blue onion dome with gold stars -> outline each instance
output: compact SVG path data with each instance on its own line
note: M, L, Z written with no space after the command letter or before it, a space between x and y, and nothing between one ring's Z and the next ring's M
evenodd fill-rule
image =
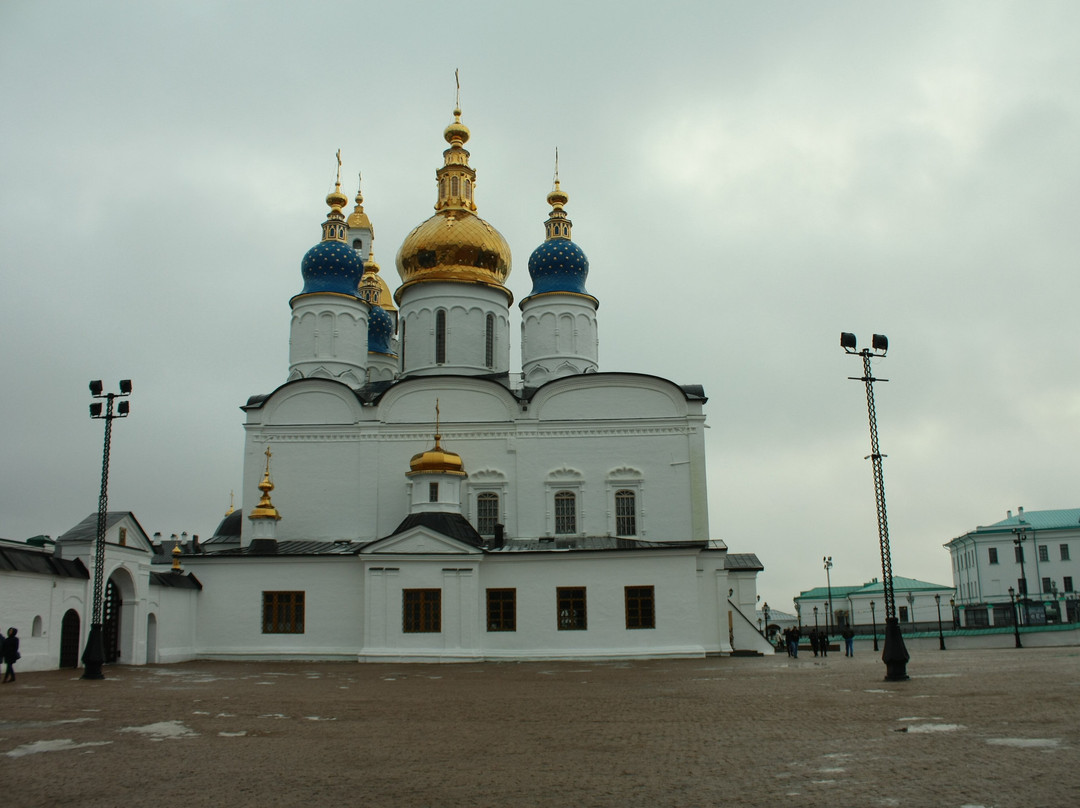
M403 283L394 294L395 301L400 304L403 291L414 284L429 281L448 281L480 284L500 289L512 303L513 295L504 285L511 269L511 252L505 239L493 226L475 214L476 206L474 199L475 171L468 163L469 153L464 147L470 136L470 131L461 121L461 111L458 106L454 111L454 121L444 130L444 138L450 146L444 152L444 165L436 171L438 194L435 215L416 227L405 239L397 255L396 265Z
M522 305L530 298L538 295L556 293L581 295L597 302L586 290L585 285L590 264L583 250L571 240L572 224L564 208L569 196L562 190L556 177L554 190L546 196L548 202L553 208L545 225L546 239L530 256L527 266L534 285L530 295L522 301Z
M394 323L390 314L379 305L374 305L370 307L368 329L368 351L389 355L393 355L391 344L394 332Z
M331 293L355 297L364 271L363 262L352 247L347 242L347 225L342 209L349 199L340 191L340 176L335 188L326 198L330 211L323 225L323 237L321 242L310 249L302 259L301 268L304 286L300 294Z

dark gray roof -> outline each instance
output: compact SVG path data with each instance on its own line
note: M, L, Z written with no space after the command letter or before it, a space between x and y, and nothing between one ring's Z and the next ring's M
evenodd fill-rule
M17 547L6 544L0 547L0 571L28 572L62 577L88 579L90 574L79 559L66 559L55 556L49 551L29 546Z
M488 548L488 552L532 552L577 551L644 550L681 549L702 549L706 542L659 542L608 536L568 536L564 537L537 539L517 539L507 540L503 547Z
M204 557L217 558L228 557L277 556L354 555L367 543L353 540L325 541L301 540L254 540L249 546L209 552L193 556L185 556L183 559Z
M56 539L57 543L72 542L92 541L96 540L98 514L94 512L89 515L78 524ZM131 511L117 511L115 512L106 512L106 531L125 517L130 517L149 542L149 537Z
M461 514L441 512L423 512L408 515L390 535L397 535L415 527L424 527L469 545L476 547L482 546L485 540Z
M202 585L195 576L188 573L161 572L151 571L150 576L150 584L166 587L202 590Z
M238 509L226 515L219 524L211 537L202 543L205 544L234 542L239 540L241 533L243 513Z
M725 568L731 570L735 569L744 570L763 571L764 567L762 563L754 553L745 553L735 554L729 553L725 558Z

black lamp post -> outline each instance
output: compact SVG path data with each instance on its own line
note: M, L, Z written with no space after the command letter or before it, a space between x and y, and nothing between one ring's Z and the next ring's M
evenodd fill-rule
M954 631L959 628L959 619L955 604L955 599L950 598L949 602L951 619L951 627Z
M801 620L801 603L795 599L794 605L797 616L797 624L800 634L802 629Z
M842 332L840 343L847 354L860 356L863 364L864 377L848 377L865 383L871 443L871 453L868 457L872 462L883 577L883 587L885 602L885 639L882 659L886 666L886 681L907 680L906 665L910 658L903 640L896 614L890 546L889 542L882 462L884 455L880 453L873 389L873 381L888 381L874 378L871 371L871 358L884 357L888 349L888 340L884 335L874 334L872 340L872 349L856 350L857 341L854 333Z
M1019 602L1026 604L1029 590L1026 578L1024 544L1028 538L1026 526L1022 525L1020 527L1014 528L1012 532L1015 534L1013 542L1016 549L1016 555L1021 566L1021 573L1019 597ZM1025 623L1027 622L1027 611L1026 606L1022 612Z
M815 632L818 628L818 606L815 605L813 608L814 614Z
M763 612L765 627L765 636L767 640L769 633L769 623L770 611L767 602L764 602L763 607Z
M876 631L876 614L875 607L876 605L874 601L870 601L870 607L872 614L873 636L873 650L877 651L879 650L878 639Z
M830 571L833 564L831 556L823 557L823 563L827 578L827 584L828 598L826 616L826 637L831 636L831 617L832 607L831 580Z
M91 627L82 659L84 666L83 679L97 680L105 678L101 670L105 660L102 619L104 556L107 513L107 493L111 438L111 424L114 419L128 417L130 410L130 402L125 400L118 402L114 413L114 401L118 398L125 398L132 393L131 380L120 380L118 393L104 393L101 380L90 381L89 388L93 398L106 400L94 402L89 405L91 419L105 419L104 442L101 485L99 498L94 560L94 576Z
M944 639L943 634L940 605L940 594L935 594L934 597L936 604L939 629L939 644L940 650L947 650Z
M1016 597L1015 590L1012 586L1008 589L1013 609L1014 623L1014 628L1015 648L1022 648L1022 644L1020 639L1018 618Z

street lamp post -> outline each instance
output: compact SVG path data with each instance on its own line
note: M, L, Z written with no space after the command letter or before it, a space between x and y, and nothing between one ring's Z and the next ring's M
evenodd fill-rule
M874 601L870 601L870 607L872 614L873 636L873 650L878 652L879 648L876 630L876 614L875 607L876 605Z
M770 611L767 602L764 602L763 607L763 612L765 627L765 636L768 640L769 630L769 623Z
M118 393L104 393L101 380L90 381L89 388L93 398L105 400L92 402L89 406L91 419L103 419L105 423L101 485L99 499L94 558L94 571L91 627L82 659L84 666L83 679L98 680L105 678L101 670L105 660L102 620L103 581L105 538L107 515L107 493L111 440L111 427L113 419L128 417L130 410L130 402L126 400L118 402L114 413L114 403L117 398L125 398L131 394L132 389L131 380L120 380Z
M796 600L794 604L797 617L797 624L800 634L802 629L801 618L801 603Z
M941 602L940 594L935 594L934 597L937 609L937 614L939 630L939 644L940 650L947 650L946 647L943 634L940 606L940 600Z
M1022 648L1021 640L1020 638L1017 609L1016 596L1015 590L1012 586L1008 589L1013 610L1014 622L1014 628L1015 648Z
M915 626L914 609L914 603L915 597L913 593L909 591L906 596L906 599L908 603L909 613L909 621L912 625L912 631L918 630Z
M882 463L884 455L880 453L873 389L873 381L888 381L874 378L871 371L871 358L884 357L888 349L888 340L884 335L874 334L872 340L872 349L857 350L857 341L854 334L845 331L841 335L841 347L849 354L860 356L862 360L864 376L848 378L864 382L865 386L871 443L871 453L868 457L872 462L883 577L883 589L885 601L885 639L882 659L886 666L886 681L907 680L906 665L910 658L904 643L896 615L890 545L889 540Z
M1013 542L1016 549L1015 553L1021 566L1021 574L1019 596L1019 602L1024 603L1025 607L1022 611L1025 625L1027 621L1027 614L1026 603L1029 590L1026 577L1024 545L1028 537L1027 532L1027 527L1023 525L1011 531L1015 534Z
M831 617L832 607L831 578L830 571L833 564L831 556L823 557L823 563L827 578L827 584L828 598L826 616L826 633L827 639L831 634Z
M813 608L814 616L815 632L818 628L818 606L815 605Z

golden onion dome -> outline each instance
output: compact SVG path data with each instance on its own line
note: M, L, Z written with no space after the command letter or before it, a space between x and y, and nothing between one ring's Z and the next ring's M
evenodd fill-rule
M511 269L511 252L505 239L493 226L475 214L476 205L474 201L475 171L468 163L469 153L462 147L469 138L469 129L460 121L461 111L455 107L454 120L443 133L450 147L444 151L444 165L436 171L438 191L435 215L418 226L407 236L397 254L396 265L403 283L393 298L400 304L403 290L415 283L427 281L451 281L483 284L499 288L512 303L513 295L504 285Z
M363 197L358 183L358 188L355 200L355 206L353 212L348 216L347 223L348 227L352 229L358 228L365 229L372 229L370 220L363 208Z
M249 515L249 519L271 519L278 520L282 518L279 511L273 505L269 494L274 488L270 475L270 461L271 453L268 446L265 452L267 458L264 476L258 487L262 494L260 500Z
M410 470L405 476L411 476L422 473L447 473L467 477L462 459L458 454L444 450L440 444L441 435L435 434L435 446L431 449L413 456L410 461Z

